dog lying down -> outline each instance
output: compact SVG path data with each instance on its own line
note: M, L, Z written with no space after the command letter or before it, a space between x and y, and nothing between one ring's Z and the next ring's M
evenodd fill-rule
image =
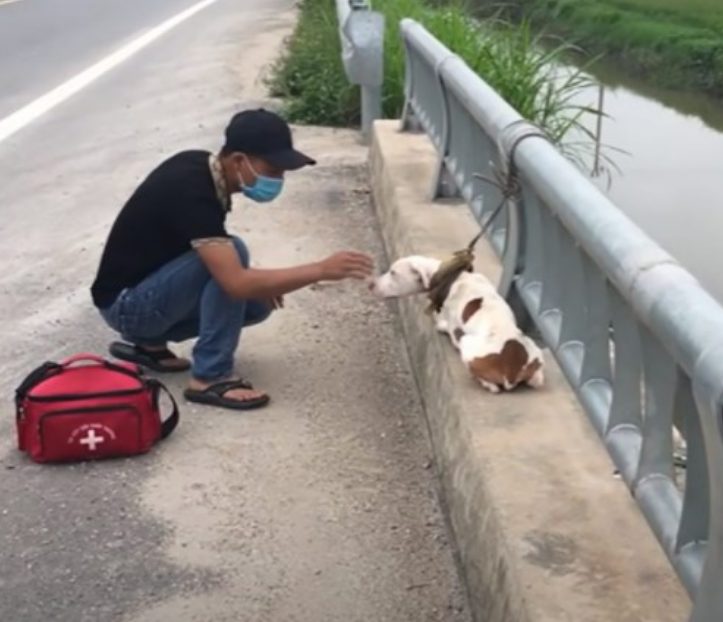
M539 389L544 383L543 356L537 345L518 328L512 311L506 301L500 296L491 282L483 274L464 272L456 279L436 318L436 329L448 334L470 372L481 385L490 392L509 391L522 384ZM434 275L442 264L439 260L421 256L410 256L395 261L387 272L376 279L371 286L372 292L381 298L398 298L426 292Z

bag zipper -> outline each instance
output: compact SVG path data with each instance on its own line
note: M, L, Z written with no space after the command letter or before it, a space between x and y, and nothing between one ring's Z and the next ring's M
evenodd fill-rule
M106 397L110 398L127 396L140 394L146 390L146 387L142 386L140 388L103 392L75 394L60 394L49 396L34 396L29 394L25 397L30 401L35 402L75 401L80 401L88 399L96 399Z

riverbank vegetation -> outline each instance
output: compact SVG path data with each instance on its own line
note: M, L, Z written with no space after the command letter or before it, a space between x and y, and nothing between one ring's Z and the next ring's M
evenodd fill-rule
M593 53L601 53L633 75L659 85L681 90L689 88L723 98L723 0L517 0L507 5L516 7L513 11L518 19L531 19L537 24L566 37ZM499 0L477 0L477 5L497 10Z

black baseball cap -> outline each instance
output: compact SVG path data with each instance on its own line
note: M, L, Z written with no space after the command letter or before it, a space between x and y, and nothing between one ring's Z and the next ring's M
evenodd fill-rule
M294 149L290 127L285 120L273 112L263 109L241 111L233 116L226 129L224 150L230 152L236 151L261 158L276 168L283 170L295 170L308 165L315 165L316 161L303 153Z

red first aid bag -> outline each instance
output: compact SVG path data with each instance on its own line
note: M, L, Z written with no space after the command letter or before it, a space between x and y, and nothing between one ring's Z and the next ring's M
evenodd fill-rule
M168 390L157 380L144 377L135 364L111 362L91 354L78 354L59 363L48 362L33 371L16 390L16 414L18 447L37 462L58 462L97 459L134 455L147 452L158 441L169 436L178 424L179 416L177 405ZM171 415L162 422L159 406L161 390L168 395L173 406Z

